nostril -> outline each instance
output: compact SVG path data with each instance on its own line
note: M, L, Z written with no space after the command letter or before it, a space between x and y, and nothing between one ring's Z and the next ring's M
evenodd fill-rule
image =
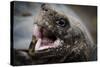
M46 8L46 4L42 4L41 6L42 10L47 11L48 11L47 6Z
M44 3L40 6L43 7L47 4Z

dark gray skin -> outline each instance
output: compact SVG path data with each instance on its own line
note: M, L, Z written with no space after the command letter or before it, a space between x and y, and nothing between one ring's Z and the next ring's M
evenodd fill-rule
M55 48L50 48L43 50L42 50L35 52L35 45L37 41L34 35L33 34L33 38L29 48L29 54L33 59L35 64L39 64L46 63L46 64L51 63L69 62L73 62L88 61L90 60L90 55L91 47L88 45L90 44L89 40L86 39L84 33L77 27L71 27L70 23L68 19L65 15L59 13L52 9L47 5L43 4L41 7L41 9L37 19L36 18L35 24L36 24L40 27L42 27L46 29L46 30L47 31L42 34L48 38L51 38L52 40L56 40L56 38L59 38L62 42L61 44L63 45ZM48 24L45 23L48 22Z
M36 64L41 64L58 63L73 62L90 61L91 59L91 57L92 49L90 45L92 43L86 38L87 34L86 36L81 29L75 26L71 26L69 19L64 15L52 9L52 8L45 4L42 4L41 6L40 13L38 14L34 24L38 25L41 28L43 28L47 31L43 32L43 36L54 41L58 38L60 39L62 46L59 46L55 48L50 48L42 50L36 51L35 52L35 48L37 41L36 37L33 34L32 39L32 40L30 44L29 49L26 55L23 55L21 52L18 52L21 56L22 58L22 54L24 58L25 59L27 59L23 61L25 62L20 62L19 60L20 64L19 65ZM47 21L48 23L48 24L46 23ZM14 64L17 65L19 64ZM28 56L28 60L27 58Z

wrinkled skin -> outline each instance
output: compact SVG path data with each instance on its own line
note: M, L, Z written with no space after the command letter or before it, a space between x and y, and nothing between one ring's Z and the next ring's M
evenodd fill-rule
M50 7L48 5L42 4L44 5L41 5L40 13L37 16L37 18L35 18L35 22L34 25L36 25L41 29L42 29L43 32L42 33L43 36L39 36L42 38L45 37L54 42L54 40L55 42L58 38L60 42L59 46L51 48L44 49L40 50L35 50L36 45L37 41L37 39L36 35L33 34L32 40L30 44L28 52L26 52L28 57L31 57L28 60L30 63L27 63L22 62L20 63L27 64L42 64L55 63L72 62L88 61L92 59L90 59L91 53L91 49L92 49L90 45L88 45L92 43L89 43L91 42L84 37L88 35L84 35L84 34L81 30L81 29L75 26L71 26L70 22L66 16L54 10ZM25 56L27 55L22 55ZM27 60L25 61L26 62L27 62ZM43 31L44 30L46 31Z

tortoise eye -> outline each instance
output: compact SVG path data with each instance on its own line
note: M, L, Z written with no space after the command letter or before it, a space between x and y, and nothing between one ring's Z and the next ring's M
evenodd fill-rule
M56 21L56 22L59 26L64 27L66 26L65 20L61 19L59 20Z

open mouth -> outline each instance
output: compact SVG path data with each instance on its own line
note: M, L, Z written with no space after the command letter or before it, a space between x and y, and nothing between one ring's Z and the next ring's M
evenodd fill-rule
M48 30L45 28L41 27L36 24L34 26L33 34L36 38L37 41L35 45L35 51L43 50L46 49L51 48L55 48L59 46L61 46L61 44L60 39L56 37L56 35L49 30Z

